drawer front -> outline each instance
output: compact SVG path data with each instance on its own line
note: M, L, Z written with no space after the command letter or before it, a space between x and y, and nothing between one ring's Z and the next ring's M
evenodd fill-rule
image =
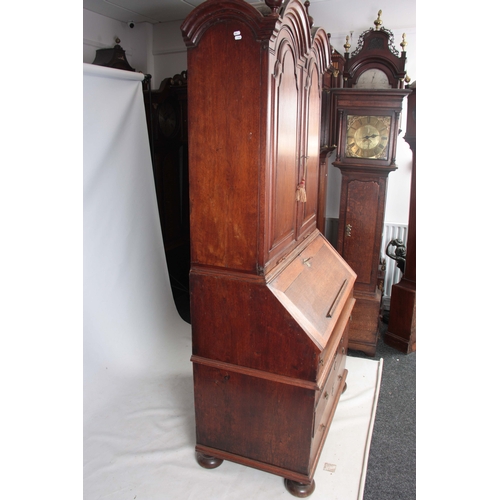
M347 341L345 333L340 339L333 355L333 360L328 368L329 368L329 372L328 376L326 380L322 385L316 395L316 406L321 402L321 398L328 399L324 394L324 392L331 383L332 378L334 378L333 373L338 372L339 368L339 364L341 361L341 355L346 355L348 342Z
M343 370L336 382L337 391L328 397L328 404L323 410L323 414L315 413L315 433L312 438L310 454L310 469L314 472L325 441L328 433L330 424L335 412L338 401L341 395L339 388L347 375L347 370Z
M313 435L313 439L325 419L327 420L337 392L340 388L340 384L345 367L346 362L347 344L347 340L344 335L340 341L333 362L330 373L323 388L318 392L314 417Z
M317 380L319 385L323 385L322 381L325 375L326 371L330 369L332 361L339 351L339 348L344 347L344 353L347 352L347 348L348 344L347 339L349 328L351 321L353 308L356 301L351 294L338 321L327 345L325 349L321 354L319 359Z

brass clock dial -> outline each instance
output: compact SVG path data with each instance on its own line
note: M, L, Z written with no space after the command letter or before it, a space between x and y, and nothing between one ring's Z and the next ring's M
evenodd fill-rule
M350 158L373 159L377 159L388 160L388 146L391 123L391 116L369 116L347 115L347 128L345 150L345 156Z

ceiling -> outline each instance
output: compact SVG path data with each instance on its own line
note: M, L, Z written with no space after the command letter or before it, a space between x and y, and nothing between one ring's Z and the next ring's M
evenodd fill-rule
M352 26L357 22L362 26L371 26L378 10L383 9L383 19L386 26L396 28L416 27L416 15L415 0L351 0L347 1L339 0L310 0L311 4L310 11L312 16L319 15L320 19L326 13L335 17L335 23L339 29L345 29ZM146 22L154 24L185 19L190 12L204 0L83 0L83 8L118 21L127 22L131 21L135 23ZM245 0L249 3L263 3L259 0ZM358 13L366 13L365 18Z
M148 22L153 24L158 23L179 20L183 20L194 8L203 2L203 0L83 0L83 8L116 20L126 22L130 21L139 22ZM260 3L259 0L246 0L250 3Z

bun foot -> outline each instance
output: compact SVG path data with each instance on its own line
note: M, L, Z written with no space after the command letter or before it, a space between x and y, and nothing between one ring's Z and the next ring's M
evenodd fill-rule
M310 496L314 492L315 488L315 484L314 480L309 484L302 483L294 481L289 479L284 479L285 487L289 493L296 497L303 498Z
M196 452L196 459L199 465L207 469L212 469L216 468L222 464L223 460L212 456L206 455L200 452Z

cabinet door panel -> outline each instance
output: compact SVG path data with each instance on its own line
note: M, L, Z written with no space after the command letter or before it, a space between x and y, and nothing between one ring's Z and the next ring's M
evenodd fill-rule
M296 187L298 180L298 153L297 149L298 117L298 92L294 58L291 49L285 49L282 58L279 72L275 77L277 87L275 104L276 108L275 120L276 132L276 143L274 167L271 175L272 191L271 209L272 213L270 247L270 251L275 254L295 240L296 204L295 197Z

